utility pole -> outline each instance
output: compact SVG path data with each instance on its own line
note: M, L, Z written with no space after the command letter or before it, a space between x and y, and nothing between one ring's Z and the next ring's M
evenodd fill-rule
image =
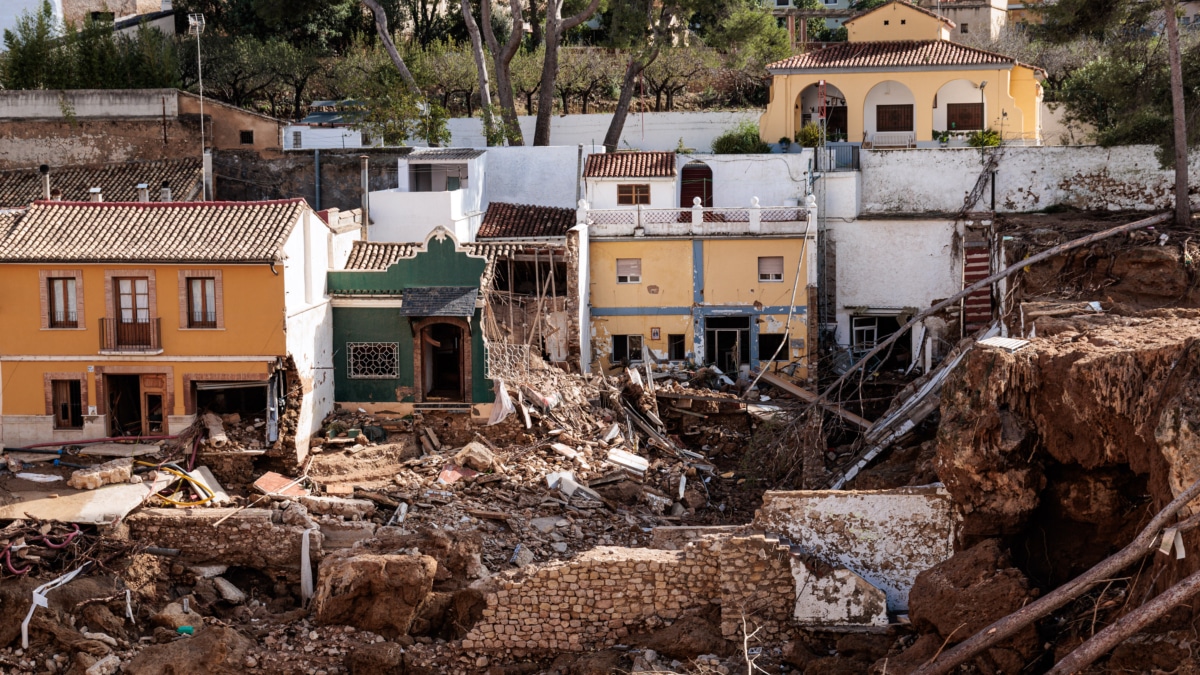
M1179 38L1176 11L1176 0L1164 0L1164 10L1169 48L1170 80L1174 128L1175 198L1175 224L1180 227L1188 225L1191 220L1189 197L1188 142L1186 125Z
M203 163L205 150L204 117L204 98L201 59L201 42L200 38L206 24L204 15L200 13L193 13L188 15L189 33L196 35L198 79L200 102L200 143L201 159ZM207 179L202 184L202 201L211 198L207 193Z

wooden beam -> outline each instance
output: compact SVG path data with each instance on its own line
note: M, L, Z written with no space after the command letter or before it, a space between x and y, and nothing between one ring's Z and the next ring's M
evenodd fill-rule
M763 371L760 376L762 380L780 388L809 403L817 403L819 398L817 394L808 391L768 371ZM822 401L821 406L864 430L871 427L872 423L865 419L846 410L839 405Z

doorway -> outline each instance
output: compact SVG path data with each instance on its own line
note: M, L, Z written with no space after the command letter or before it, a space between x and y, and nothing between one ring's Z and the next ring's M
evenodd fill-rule
M750 317L713 317L705 319L705 340L706 362L715 365L726 374L736 374L740 366L750 362Z
M691 208L694 204L694 199L698 197L701 201L700 205L704 207L713 207L713 176L711 168L703 162L693 161L684 166L681 173L680 208Z
M142 416L140 375L105 375L105 386L107 393L109 435L114 436L135 436L142 435L143 420Z
M421 331L422 354L423 394L426 401L465 401L464 377L465 373L463 335L463 330L458 326L447 323L435 323L424 327Z

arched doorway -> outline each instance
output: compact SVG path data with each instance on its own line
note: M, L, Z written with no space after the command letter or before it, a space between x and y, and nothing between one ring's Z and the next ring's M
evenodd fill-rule
M889 80L877 84L868 93L864 103L864 132L867 140L874 147L909 147L915 145L916 137L916 122L915 99L911 90L902 83Z
M421 400L430 401L468 402L470 362L469 355L470 350L469 333L462 320L448 317L433 317L419 322L415 327L417 346L414 350L416 379Z
M797 98L796 111L796 127L797 131L810 122L820 123L824 119L827 140L833 142L848 140L848 119L846 98L836 86L826 82L824 86L824 105L822 109L821 84L817 83L805 87Z
M985 101L981 91L976 83L963 79L957 79L942 85L935 96L933 104L934 131L962 132L979 131L986 127L986 110Z
M701 199L700 205L704 207L713 207L713 177L711 168L705 163L698 161L692 161L685 165L681 171L680 208L689 208L693 206L695 197Z

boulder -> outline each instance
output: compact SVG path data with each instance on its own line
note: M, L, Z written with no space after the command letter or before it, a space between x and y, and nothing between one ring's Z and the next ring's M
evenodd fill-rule
M348 664L351 675L390 675L404 672L403 664L404 650L400 645L394 642L381 642L362 645L353 649L348 657Z
M243 673L245 659L252 645L252 641L231 628L223 626L209 626L198 630L193 637L145 647L134 659L124 666L124 674L129 675L159 675L166 672L175 675L222 675Z
M324 625L350 625L362 630L370 630L391 638L408 633L432 589L438 566L434 558L423 555L345 555L333 554L321 562L313 606L316 623Z
M487 471L492 468L495 460L491 451L484 445L478 442L470 442L455 454L453 459L456 464L480 471Z

